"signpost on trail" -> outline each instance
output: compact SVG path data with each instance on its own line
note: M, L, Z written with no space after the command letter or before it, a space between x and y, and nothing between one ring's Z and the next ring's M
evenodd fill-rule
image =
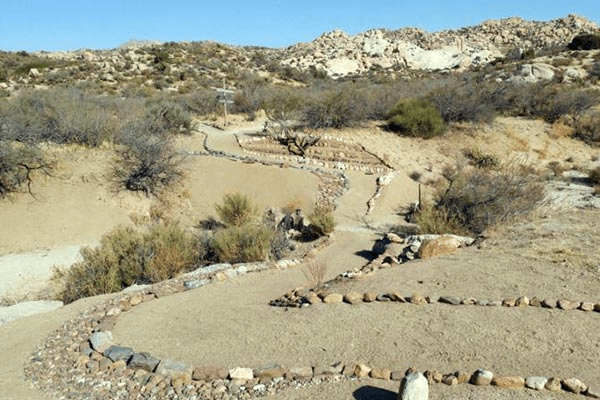
M228 126L227 125L227 104L234 104L233 98L234 90L226 90L226 85L225 78L223 78L223 88L214 88L218 93L217 99L218 99L220 103L223 103L224 109L224 127Z

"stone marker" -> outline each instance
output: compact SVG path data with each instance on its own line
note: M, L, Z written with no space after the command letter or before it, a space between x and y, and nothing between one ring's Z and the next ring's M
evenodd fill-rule
M338 304L343 302L343 297L341 294L337 293L333 293L326 295L323 299L323 303L330 304Z
M193 370L192 378L195 380L210 381L218 379L226 379L230 373L224 368L214 367L198 367Z
M402 380L400 386L398 395L396 400L428 400L428 392L429 386L427 380L422 373L418 372L414 372L406 375Z

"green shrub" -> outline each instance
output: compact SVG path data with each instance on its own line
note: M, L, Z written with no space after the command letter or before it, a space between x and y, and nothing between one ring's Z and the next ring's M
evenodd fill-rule
M248 223L244 225L233 225L216 233L213 240L212 245L215 251L217 258L220 262L240 263L260 261L264 261L268 259L270 253L272 240L274 236L274 231L262 225Z
M428 100L402 100L390 111L387 126L392 131L397 132L403 135L415 137L430 138L441 135L444 131L445 127L444 121L434 106Z
M311 223L311 227L316 230L317 233L321 235L326 235L331 233L334 231L336 223L334 218L333 211L329 208L322 206L316 206L312 212L308 217Z
M227 226L231 227L235 226L239 227L248 224L257 218L257 209L248 197L239 193L229 193L224 196L222 204L216 204L215 209L219 217Z
M63 286L59 298L67 304L81 298L119 291L133 284L153 283L172 278L197 266L199 259L198 241L174 223L166 224L159 223L151 226L146 234L129 227L115 229L103 237L98 248L87 247L80 250L83 260L74 264L71 268L64 270L56 270L53 279Z

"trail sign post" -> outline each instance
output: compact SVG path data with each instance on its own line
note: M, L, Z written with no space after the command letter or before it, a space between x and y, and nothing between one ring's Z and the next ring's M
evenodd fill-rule
M223 103L224 109L224 127L228 126L227 125L227 104L234 104L233 98L234 90L227 90L226 87L225 79L223 79L223 88L215 88L218 94L217 98L220 103Z

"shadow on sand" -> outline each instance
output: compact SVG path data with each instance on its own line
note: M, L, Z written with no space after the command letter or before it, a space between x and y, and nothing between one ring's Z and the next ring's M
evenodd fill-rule
M359 400L396 400L398 394L389 390L384 389L371 386L364 386L352 392L354 399Z

